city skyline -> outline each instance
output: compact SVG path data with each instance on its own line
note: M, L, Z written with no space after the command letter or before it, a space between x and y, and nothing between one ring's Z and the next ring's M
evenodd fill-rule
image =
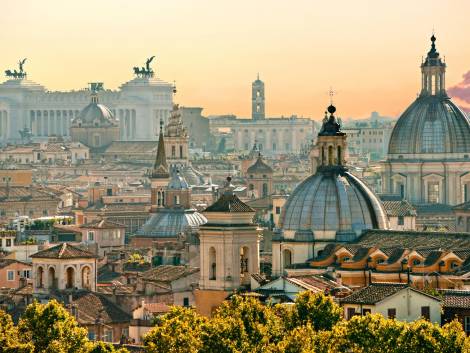
M437 38L437 49L448 63L447 88L460 106L469 107L468 79L470 47L463 45L470 32L461 27L470 5L463 1L453 1L450 5L435 1L408 4L403 1L393 5L364 1L351 3L342 1L332 5L316 2L298 1L294 4L260 1L254 4L245 0L236 4L181 1L177 3L138 1L131 3L121 1L81 2L72 4L51 0L43 2L24 1L21 6L12 1L5 1L0 18L9 31L3 31L0 37L6 48L1 70L16 68L18 59L28 57L25 67L30 79L52 90L68 90L85 88L90 81L103 81L106 88L114 89L133 77L132 66L144 66L146 57L157 55L153 65L158 77L167 82L176 81L178 92L175 100L185 106L202 106L206 115L231 113L249 118L251 83L258 72L266 85L266 113L267 117L294 114L320 119L329 100L328 90L331 85L338 94L334 97L340 117L366 118L373 109L384 115L399 116L420 90L420 61L430 48L429 38L434 28ZM11 14L21 12L21 20Z

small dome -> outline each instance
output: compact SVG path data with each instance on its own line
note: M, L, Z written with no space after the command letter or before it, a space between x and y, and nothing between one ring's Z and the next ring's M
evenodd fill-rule
M448 153L466 153L470 152L470 123L468 117L452 102L450 98L444 95L422 95L413 102L410 106L401 116L397 122L392 132L390 140L388 154L394 154Z
M320 172L307 178L297 187L287 201L281 216L280 225L283 231L293 231L297 234L308 237L313 240L317 231L335 231L337 241L351 241L365 229L388 229L388 220L384 208L375 194L359 178L344 170L339 172Z
M197 232L200 226L206 223L207 219L201 214L194 210L170 209L162 209L157 212L152 214L145 224L136 232L136 236L147 237L176 237L182 233L188 233L193 234Z
M74 118L72 124L80 124L83 126L97 126L101 127L106 126L113 126L118 125L112 113L109 108L105 105L93 102L92 102L87 106L80 112L76 118Z
M171 190L184 190L189 189L189 186L184 177L180 175L179 171L177 171L172 177L168 185L168 188Z
M263 161L261 155L259 155L255 163L248 168L247 171L248 174L258 174L262 173L267 174L272 174L273 170L268 164Z

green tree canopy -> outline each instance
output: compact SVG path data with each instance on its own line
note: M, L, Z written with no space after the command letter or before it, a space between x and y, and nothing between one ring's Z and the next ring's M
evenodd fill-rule
M20 338L26 343L31 342L34 346L33 352L38 353L51 352L78 353L87 352L88 348L87 330L79 326L75 319L57 300L52 300L44 305L37 302L30 304L25 311L20 320L18 327Z

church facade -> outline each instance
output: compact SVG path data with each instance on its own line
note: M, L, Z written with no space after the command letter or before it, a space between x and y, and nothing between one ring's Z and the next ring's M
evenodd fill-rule
M11 78L0 84L0 143L15 142L20 142L20 130L27 128L31 131L35 140L45 140L50 136L56 136L69 137L71 122L89 102L89 91L85 89L68 91L49 91L43 86L28 79L26 75L15 78ZM174 85L154 77L152 69L138 71L134 70L135 78L123 84L116 90L106 90L99 92L99 100L110 109L115 118L119 120L120 130L120 139L126 141L137 141L154 140L157 134L160 118L167 122L172 108Z

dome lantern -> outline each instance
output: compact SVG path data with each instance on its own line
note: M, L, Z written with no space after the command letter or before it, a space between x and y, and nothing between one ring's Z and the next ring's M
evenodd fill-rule
M439 53L436 48L435 41L436 43L436 38L433 33L431 40L431 48L427 54L425 61L421 64L422 80L422 86L421 95L446 95L445 88L445 76L446 64L441 59Z

